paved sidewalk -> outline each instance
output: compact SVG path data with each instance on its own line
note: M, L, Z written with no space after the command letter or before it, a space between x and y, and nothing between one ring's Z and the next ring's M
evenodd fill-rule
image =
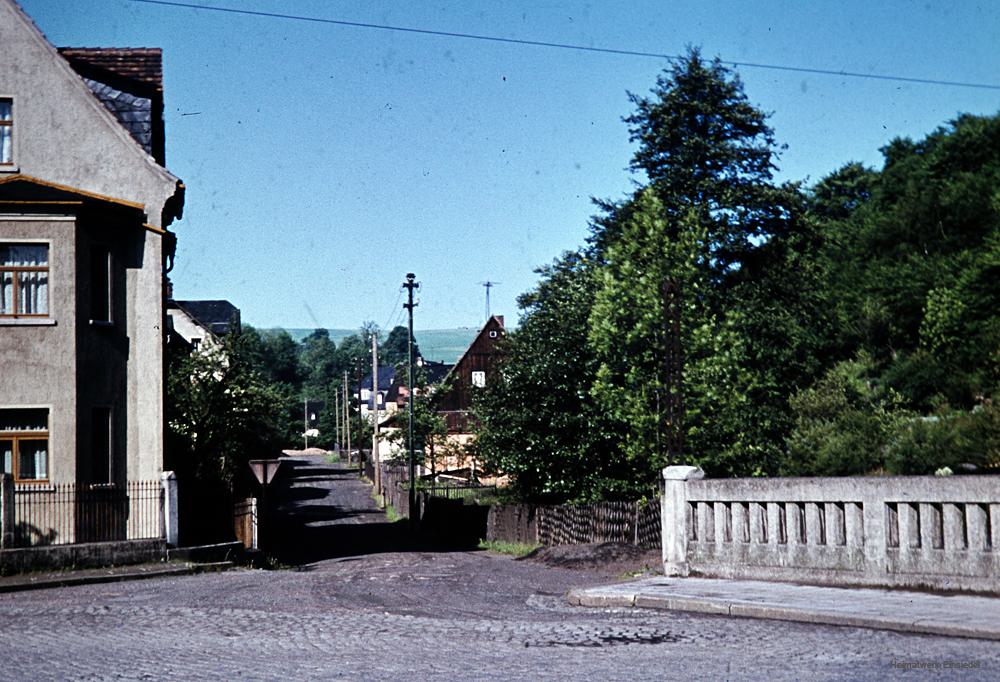
M159 577L187 575L216 570L224 570L232 566L230 562L210 563L191 563L174 561L90 569L33 572L29 573L0 576L0 593L112 582L127 581Z
M616 607L629 606L754 618L761 618L831 625L839 625L905 632L1000 640L1000 598L958 594L948 595L896 590L825 587L755 581L694 578L667 578L661 576L612 585L573 590L567 595L570 604L595 607Z

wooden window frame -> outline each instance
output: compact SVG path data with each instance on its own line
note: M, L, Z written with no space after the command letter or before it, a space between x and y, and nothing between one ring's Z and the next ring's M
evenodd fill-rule
M0 169L6 169L13 168L16 164L16 157L15 150L16 138L13 129L15 104L13 97L0 97L0 101L5 101L10 103L10 119L0 119L0 127L2 127L10 129L10 160L6 161L0 160Z
M14 432L6 432L0 431L0 441L13 441L12 454L12 473L15 483L48 483L50 478L51 460L49 449L49 431ZM46 452L46 478L22 478L19 474L20 443L25 441L44 441Z
M0 246L21 245L33 245L46 246L46 266L6 266L0 263L0 277L5 273L12 273L13 279L13 293L11 309L11 313L0 312L0 319L42 319L49 318L51 314L51 298L49 290L51 286L50 260L51 252L50 244L43 242L22 242L0 241ZM46 289L46 307L49 312L41 313L19 313L18 308L20 287L19 282L19 273L46 272L48 283Z

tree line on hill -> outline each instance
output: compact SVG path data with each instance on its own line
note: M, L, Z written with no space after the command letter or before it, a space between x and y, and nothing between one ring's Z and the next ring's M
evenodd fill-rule
M371 427L357 418L357 388L360 380L371 373L371 336L379 338L380 365L396 366L407 361L408 328L398 325L382 340L381 330L373 323L365 323L360 330L335 345L326 329L317 329L297 343L285 329L259 330L249 325L220 339L219 345L193 352L181 349L168 355L167 416L167 465L185 479L219 483L230 488L244 475L249 459L276 457L282 449L303 447L304 401L324 401L324 408L319 412L318 435L309 444L332 450L336 437L337 403L342 407L345 375L352 412L350 422L352 442L358 444L370 441Z
M669 463L700 464L710 476L909 474L984 472L1000 465L1000 314L1000 116L961 115L918 141L897 137L884 148L881 170L850 162L810 186L773 180L780 148L763 112L749 102L737 74L693 49L664 72L648 96L630 95L636 111L626 119L636 149L630 167L640 181L633 194L620 201L598 201L586 244L538 270L539 284L520 296L521 324L506 339L498 373L478 398L476 455L494 470L509 474L515 495L530 500L583 501L649 495L661 468Z

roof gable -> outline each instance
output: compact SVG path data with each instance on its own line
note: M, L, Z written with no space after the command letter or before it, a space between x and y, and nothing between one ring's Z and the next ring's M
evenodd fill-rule
M0 60L0 79L5 95L14 98L14 167L23 174L102 195L120 197L147 207L149 221L160 228L181 214L179 180L157 162L98 98L83 79L57 51L13 0L0 0L0 42L4 47L4 59Z
M196 300L184 301L176 300L171 302L185 312L200 326L218 336L222 336L240 327L240 309L226 300Z
M504 332L504 321L502 316L493 315L485 324L456 363L449 374L460 371L474 349L478 347L482 344L483 337L491 331L495 331L499 335Z
M158 48L80 48L60 47L57 51L83 79L95 96L141 146L162 166L165 161L165 149L163 113L162 50Z

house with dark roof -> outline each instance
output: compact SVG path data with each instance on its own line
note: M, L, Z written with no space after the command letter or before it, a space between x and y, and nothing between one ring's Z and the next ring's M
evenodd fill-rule
M378 367L378 385L377 390L373 390L373 378L371 373L364 376L356 387L355 394L359 397L361 418L371 420L376 409L378 410L378 416L380 421L394 412L397 407L395 403L390 404L387 399L396 379L396 369L392 364Z
M217 347L221 338L232 332L239 334L241 328L241 310L226 300L200 300L188 301L168 300L166 307L169 338L175 336L193 349L212 347ZM168 338L168 343L172 343L174 339Z
M493 315L484 325L463 354L442 381L444 389L436 397L437 410L445 417L449 434L471 434L470 413L474 394L477 389L485 387L492 377L496 363L498 342L504 337L504 317Z
M467 447L474 439L471 409L475 392L484 387L493 379L498 355L498 344L505 335L503 316L492 316L484 325L455 365L422 361L421 366L427 379L427 384L433 393L433 404L447 426L447 436L433 439L426 445L421 473L465 472L468 477L476 479L481 468L469 454ZM401 417L406 407L408 393L404 377L395 383L388 396L397 398L399 412L391 419L390 426L403 429L406 420Z
M0 462L17 486L32 483L122 486L128 481L159 479L164 457L164 384L165 276L172 265L176 239L169 226L182 215L184 184L165 168L161 52L155 49L54 48L13 0L0 0L0 43L5 57L0 62Z

